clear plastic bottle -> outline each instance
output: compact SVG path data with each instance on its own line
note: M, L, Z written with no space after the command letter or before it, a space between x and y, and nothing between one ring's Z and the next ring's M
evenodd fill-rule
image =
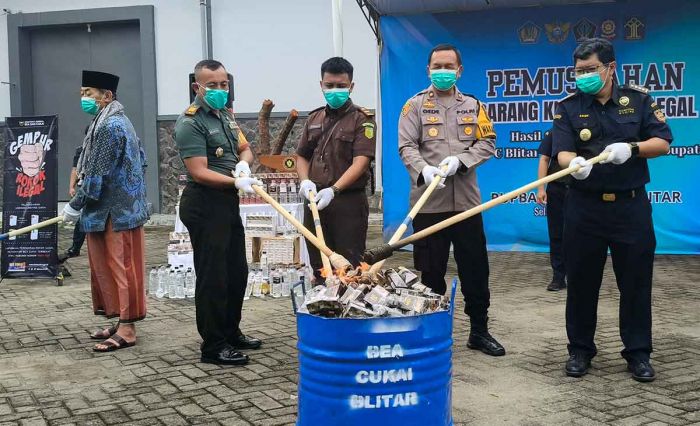
M289 183L289 195L290 203L298 203L299 201L297 191L297 187L295 179L291 179Z
M185 294L185 279L184 274L181 268L178 268L176 274L175 278L176 282L176 291L175 298L179 299L183 299L186 297Z
M194 274L192 268L188 268L185 274L185 296L188 298L193 298L195 294L195 285Z
M262 253L260 257L260 270L263 275L268 276L269 272L268 258L267 253L266 251L262 251Z
M157 291L158 287L158 269L154 266L149 273L148 288L148 294L151 295L155 295Z
M166 282L167 270L165 265L161 265L158 269L157 276L158 283L156 293L156 297L160 298L164 297L167 291Z
M263 296L268 295L270 295L270 282L269 275L267 274L263 274L261 282L261 293Z
M270 276L270 294L273 298L277 298L281 297L282 289L281 287L282 285L281 277L279 271L276 269L272 269Z
M255 273L254 278L252 294L255 297L263 297L262 290L262 272L259 270Z
M290 202L288 198L288 189L287 182L285 179L281 179L279 185L279 202L282 203L288 203Z
M278 182L274 179L273 178L270 182L269 187L269 194L274 200L279 202L278 186Z
M284 268L282 271L282 277L281 296L284 297L290 296L291 281L290 268Z
M176 298L177 291L176 286L177 288L176 275L176 268L171 268L168 273L167 281L167 297L172 299Z
M252 293L254 285L256 271L252 270L248 275L246 288L244 294L244 300L248 300L250 297Z

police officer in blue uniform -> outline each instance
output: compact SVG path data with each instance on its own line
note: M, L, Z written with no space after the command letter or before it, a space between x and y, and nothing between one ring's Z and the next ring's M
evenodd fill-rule
M672 135L663 112L642 86L619 86L615 77L616 61L612 44L607 39L595 38L581 42L573 53L577 91L561 101L554 119L553 137L554 151L561 166L579 165L567 197L565 212L564 247L568 284L566 312L569 357L565 369L567 376L580 377L586 374L596 353L594 339L597 317L597 305L604 267L609 248L620 296L620 332L624 348L622 352L634 380L647 382L655 380L655 372L650 362L652 349L651 294L653 265L656 242L651 215L651 207L645 187L650 178L647 160L668 153ZM609 153L607 159L594 167L585 161L602 152Z

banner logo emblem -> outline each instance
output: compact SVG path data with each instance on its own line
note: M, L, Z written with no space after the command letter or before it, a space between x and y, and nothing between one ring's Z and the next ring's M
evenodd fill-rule
M545 24L545 29L549 42L555 44L560 44L564 42L568 37L571 25L570 23L562 23L556 22L549 24Z
M614 22L614 21L609 19L602 22L601 27L601 36L606 39L611 40L615 38L616 36L615 32L616 26Z
M597 28L595 24L589 20L583 17L573 28L575 38L578 43L585 39L592 38L596 35L595 34Z
M519 28L518 33L519 39L522 44L537 44L541 31L539 27L531 21L528 21Z
M641 20L636 17L632 17L624 24L626 32L625 35L625 40L631 40L629 41L639 40L643 39L645 33L644 29L645 25Z

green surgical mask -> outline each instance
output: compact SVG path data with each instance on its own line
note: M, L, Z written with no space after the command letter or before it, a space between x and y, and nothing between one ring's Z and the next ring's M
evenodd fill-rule
M99 105L98 105L96 100L90 97L81 97L81 107L84 112L93 116L97 114L99 110Z
M591 95L595 95L599 93L602 89L611 73L610 69L608 68L605 80L603 80L598 72L593 72L581 75L576 77L576 84L578 89L582 92ZM603 65L608 66L608 63Z
M205 93L204 98L205 102L213 109L218 110L224 108L228 99L228 90L218 89L212 89L201 85L199 85L205 89Z
M323 91L324 97L329 106L333 109L337 109L341 107L346 103L349 98L350 90L347 88L336 88L332 89L327 89Z
M457 70L441 69L437 69L435 70L430 70L430 76L431 82L435 88L441 91L447 91L451 89L455 84L457 79Z
M598 72L592 72L576 77L576 85L578 89L582 92L590 95L594 95L600 92L604 85L604 83L600 76Z

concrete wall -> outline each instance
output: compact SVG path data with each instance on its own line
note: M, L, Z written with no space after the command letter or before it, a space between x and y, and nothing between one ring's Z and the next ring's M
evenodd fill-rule
M333 43L330 0L306 0L300 1L278 0L212 0L212 31L214 56L225 64L236 77L236 101L234 107L238 113L257 112L263 99L270 98L276 103L275 111L287 111L292 108L307 112L324 103L318 84L321 62L333 55ZM151 4L155 9L158 115L179 114L188 105L187 76L201 56L200 8L197 0L4 0L0 4L14 12L30 13L90 8L113 7ZM356 103L372 109L376 108L376 84L377 64L376 41L355 0L343 0L344 55L355 65L356 90L352 97ZM6 16L0 16L0 81L9 81ZM0 121L10 114L9 89L8 85L0 85Z

